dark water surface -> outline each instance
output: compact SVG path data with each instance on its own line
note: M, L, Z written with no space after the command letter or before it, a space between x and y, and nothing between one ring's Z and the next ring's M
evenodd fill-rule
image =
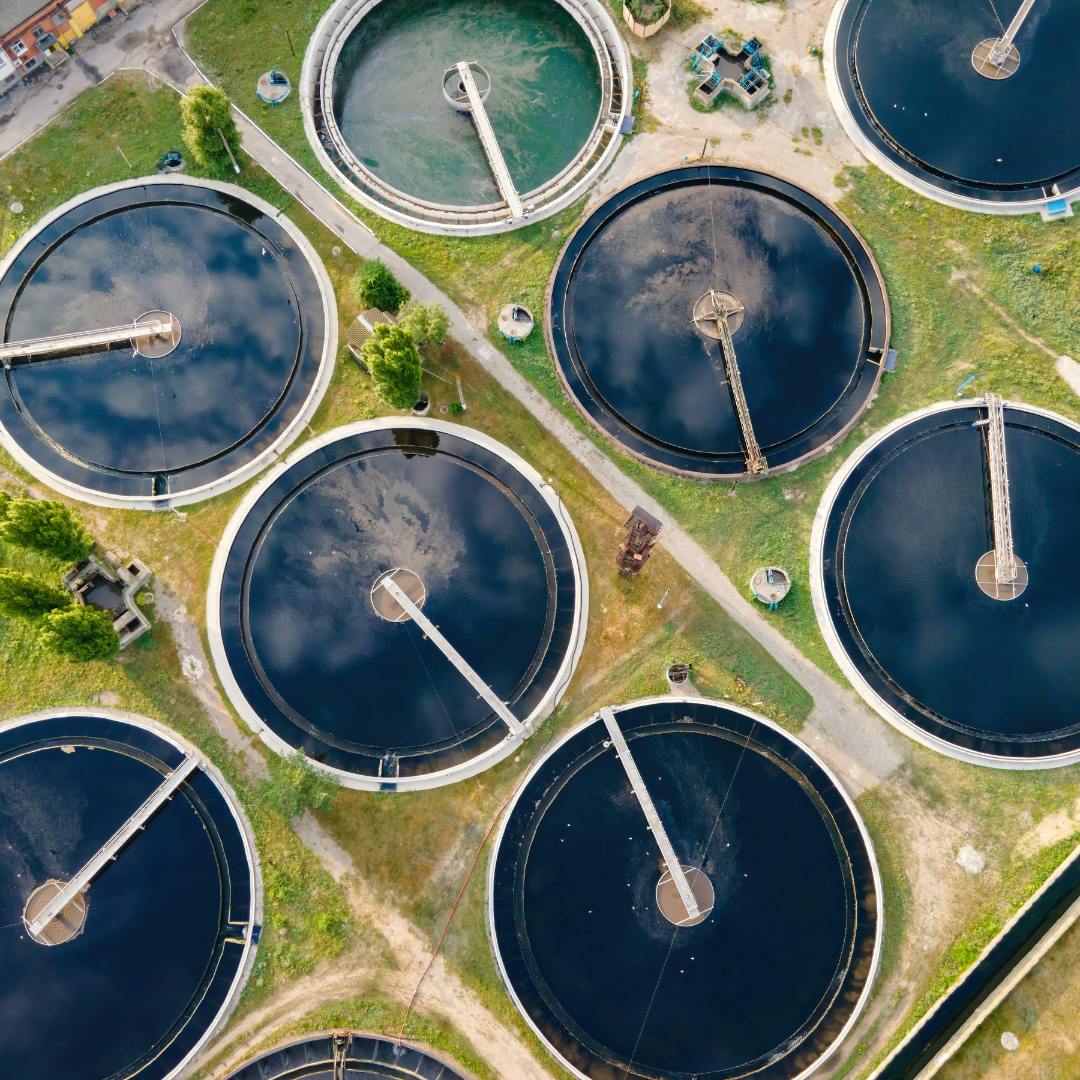
M564 653L575 593L566 544L540 495L513 467L459 438L422 432L415 436L425 444L409 451L410 432L405 428L342 441L296 465L271 489L250 516L252 541L239 535L229 562L242 577L242 613L233 605L232 585L226 587L222 625L240 631L232 667L251 674L250 690L270 720L287 726L278 732L317 756L332 751L341 763L369 759L371 772L388 752L407 760L406 772L477 739L500 739L506 728L453 665L411 620L392 624L374 613L369 590L382 572L404 566L420 576L428 592L423 611L521 719L548 685Z
M870 346L884 343L884 299L860 241L825 208L794 187L758 174L726 169L686 169L653 178L615 196L591 217L568 247L556 276L552 324L557 353L573 393L593 419L632 449L661 464L712 473L744 470L743 443L719 342L698 332L691 318L696 300L713 288L734 294L745 307L744 322L732 336L755 436L771 466L786 464L823 444L859 412L876 383L878 368L867 364Z
M230 982L236 966L223 963L222 929L230 915L233 888L217 829L236 833L227 813L215 822L198 792L208 778L196 773L195 788L185 785L91 884L84 933L53 948L32 941L20 920L27 895L49 878L67 881L161 783L177 752L164 764L151 753L166 744L141 732L130 747L110 740L127 726L111 723L100 739L95 720L78 720L48 721L2 735L0 754L0 972L0 1076L30 1080L95 1080L115 1076L162 1077L200 1036L220 1003L216 977Z
M1075 3L1052 0L1034 5L1015 40L1021 59L1019 70L1007 80L990 80L978 74L971 64L972 49L983 39L999 37L1020 6L1020 0L951 0L852 0L839 39L855 72L850 88L862 97L855 115L873 139L930 171L951 179L992 187L1026 187L1046 185L1080 168L1080 146L1075 123L1075 103L1080 93L1080 66L1066 59L1076 56L1080 43L1080 19ZM851 81L850 65L844 64L841 78Z
M512 814L498 857L494 899L498 949L527 1013L562 1054L590 1077L638 1076L783 1077L794 1075L835 1039L862 986L874 921L866 907L866 850L853 819L827 778L786 737L709 703L663 704L621 711L618 719L676 850L684 863L702 867L715 887L715 911L699 926L677 930L656 909L655 888L662 868L657 849L613 749L604 749L605 731L597 721L562 745L530 780Z
M183 334L177 349L163 358L134 355L130 346L17 364L7 376L12 409L4 422L30 453L48 467L86 486L106 489L152 475L197 474L202 481L231 470L263 448L261 440L276 435L309 390L323 345L322 309L314 273L280 227L249 205L213 190L172 184L131 188L76 207L34 239L0 284L0 309L6 341L128 324L150 310L168 310L178 317Z
M427 201L456 205L484 204L498 201L500 197L471 118L454 110L442 96L443 72L461 61L478 60L491 76L492 89L485 106L510 173L520 193L531 191L557 175L587 142L602 102L598 62L587 37L570 15L552 0L383 0L345 43L334 75L335 117L346 143L378 177L395 188Z
M874 688L911 720L940 737L989 752L1034 755L1058 752L1080 742L1080 548L1080 510L1072 493L1080 492L1080 436L1064 425L1009 408L1006 433L1015 553L1027 564L1030 583L1020 598L1002 603L985 595L974 582L975 561L992 547L983 433L970 425L983 410L960 406L915 422L869 453L843 488L832 511L826 544L829 603L855 660Z

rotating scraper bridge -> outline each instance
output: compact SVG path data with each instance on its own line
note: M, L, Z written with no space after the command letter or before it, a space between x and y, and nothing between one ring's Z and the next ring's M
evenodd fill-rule
M363 205L392 220L428 232L471 235L505 231L536 218L548 216L569 205L615 156L623 123L631 111L632 64L623 38L600 0L550 0L568 12L587 37L598 64L601 87L601 106L590 135L573 159L555 176L531 192L519 193L483 103L489 94L499 94L496 84L482 94L473 78L476 62L461 58L454 61L460 80L462 110L470 113L501 199L497 204L458 206L416 198L381 180L346 142L334 113L335 72L344 44L382 0L339 0L320 21L308 48L301 77L301 96L305 127L310 142L323 163Z

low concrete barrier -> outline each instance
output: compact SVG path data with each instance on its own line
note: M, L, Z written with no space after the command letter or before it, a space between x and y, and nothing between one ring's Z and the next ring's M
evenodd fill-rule
M662 16L655 22L647 24L637 22L627 3L623 3L623 15L624 21L632 33L639 38L646 39L658 33L666 24L670 18L672 8L669 0L667 7Z

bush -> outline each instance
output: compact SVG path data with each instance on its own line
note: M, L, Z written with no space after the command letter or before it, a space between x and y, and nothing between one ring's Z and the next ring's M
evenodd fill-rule
M270 778L262 783L259 793L264 802L290 822L308 809L321 810L328 808L338 785L331 779L316 771L299 750L286 757L271 755L269 760Z
M195 163L204 168L231 168L232 162L222 140L223 135L234 157L240 157L241 142L228 97L219 89L209 86L197 86L186 93L181 100L181 114L183 122L183 141Z
M376 308L388 313L395 313L409 298L409 292L396 278L387 266L379 259L365 261L355 275L352 281L353 292L358 302L365 308Z
M374 326L373 335L362 347L362 356L371 374L374 387L380 398L393 408L410 408L418 402L421 392L421 358L411 335L401 327L384 324Z
M72 597L64 589L39 581L30 575L16 571L4 569L0 571L0 611L10 615L34 618L53 610L70 606Z
M407 331L418 345L430 344L437 346L443 344L449 327L449 317L440 304L434 303L425 305L410 299L402 308L397 320L399 325Z
M119 649L119 638L112 624L112 617L106 612L83 606L77 606L51 612L45 616L40 638L42 644L63 656L79 661L105 660L115 655Z
M0 539L20 546L33 548L64 561L73 562L86 558L93 546L93 541L78 516L65 505L56 501L21 498L8 501L0 524Z

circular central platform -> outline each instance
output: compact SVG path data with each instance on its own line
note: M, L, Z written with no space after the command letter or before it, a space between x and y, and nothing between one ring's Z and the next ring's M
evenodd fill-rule
M916 0L838 0L824 44L829 95L848 133L872 161L922 194L971 209L999 212L1026 212L1056 197L1080 194L1080 142L1075 135L1075 102L1080 94L1080 68L1067 60L1080 50L1080 21L1070 3L1038 3L1026 16L1002 65L991 63L988 55L1021 5L1021 0L961 0L940 4Z
M631 104L631 65L628 50L606 6L593 0L451 0L435 5L403 0L340 0L332 5L312 36L304 62L305 124L309 139L326 166L367 206L389 218L426 231L457 233L497 232L552 213L575 200L613 156L620 142L618 129ZM526 216L514 217L508 193L495 177L457 66L467 62L474 73L490 130Z
M25 903L22 917L27 933L38 943L51 946L66 943L81 933L85 925L87 910L86 896L81 893L76 894L54 910L40 930L35 925L38 918L44 915L61 896L69 883L50 879L32 891Z
M298 749L349 786L378 789L436 786L479 771L515 749L508 727L454 659L403 608L381 583L390 576L462 660L527 729L548 713L565 688L582 646L588 600L584 563L575 531L556 493L517 455L492 439L462 426L429 419L396 419L353 424L316 439L271 473L251 492L230 523L215 560L207 606L215 664L238 711L280 753Z
M717 339L722 338L722 330L718 323L719 318L723 318L727 321L730 332L734 335L742 326L746 314L745 307L739 299L730 292L720 290L710 289L695 301L692 313L692 320L699 332Z
M426 589L420 576L411 570L399 567L380 573L371 587L371 600L373 608L378 616L390 622L402 622L412 617L408 611L388 589L385 583L391 583L403 592L408 599L418 608L422 610L426 597Z
M127 326L135 328L131 336L110 346L17 358L4 370L0 396L0 440L25 468L64 494L100 505L140 508L197 501L247 480L294 438L318 404L330 378L336 350L336 306L331 285L315 251L299 231L273 207L239 188L204 181L146 178L91 191L46 216L0 264L0 337L9 342ZM139 333L155 324L168 324L165 331Z
M233 795L218 774L201 759L177 790L38 935L29 925L194 750L153 722L125 714L66 710L0 723L0 827L4 856L0 863L0 963L0 1075L21 1080L52 1080L68 1077L162 1080L179 1075L233 1006L253 961L260 904L257 868L248 828Z
M326 1032L302 1036L263 1054L231 1074L228 1080L467 1080L449 1064L425 1049L385 1037L351 1032Z
M806 747L761 717L714 701L665 698L639 702L614 710L620 727L678 858L710 884L712 909L698 925L673 926L657 888L665 865L603 723L594 719L566 736L534 766L508 813L490 864L489 926L501 972L513 998L536 1033L574 1075L595 1080L608 1077L788 1080L809 1075L842 1042L866 1000L875 970L880 937L880 891L870 842L848 797Z
M676 926L685 927L695 926L707 919L715 906L715 890L707 875L700 868L679 864L698 908L698 914L691 914L688 904L682 897L671 871L665 867L656 885L655 899L658 910L668 922Z
M135 320L132 342L136 354L151 358L158 358L167 356L175 350L182 338L182 329L179 321L171 312L156 310L145 313Z
M628 452L662 469L702 478L748 478L746 449L718 328L709 314L717 299L729 297L734 308L729 323L754 436L771 471L785 471L826 450L847 432L875 394L888 341L889 317L883 286L867 247L839 215L800 188L764 173L718 166L695 166L658 174L624 189L595 210L568 241L552 277L546 329L563 383L583 414Z
M819 508L812 536L812 583L816 613L830 649L856 688L878 712L909 735L944 753L978 763L1026 769L1080 761L1080 664L1080 585L1076 553L1080 548L1080 517L1070 493L1080 489L1080 428L1061 417L1021 404L1006 404L1004 414L1013 546L1018 560L1018 578L1010 585L995 585L993 521L982 403L943 404L895 421L858 448L830 484Z

